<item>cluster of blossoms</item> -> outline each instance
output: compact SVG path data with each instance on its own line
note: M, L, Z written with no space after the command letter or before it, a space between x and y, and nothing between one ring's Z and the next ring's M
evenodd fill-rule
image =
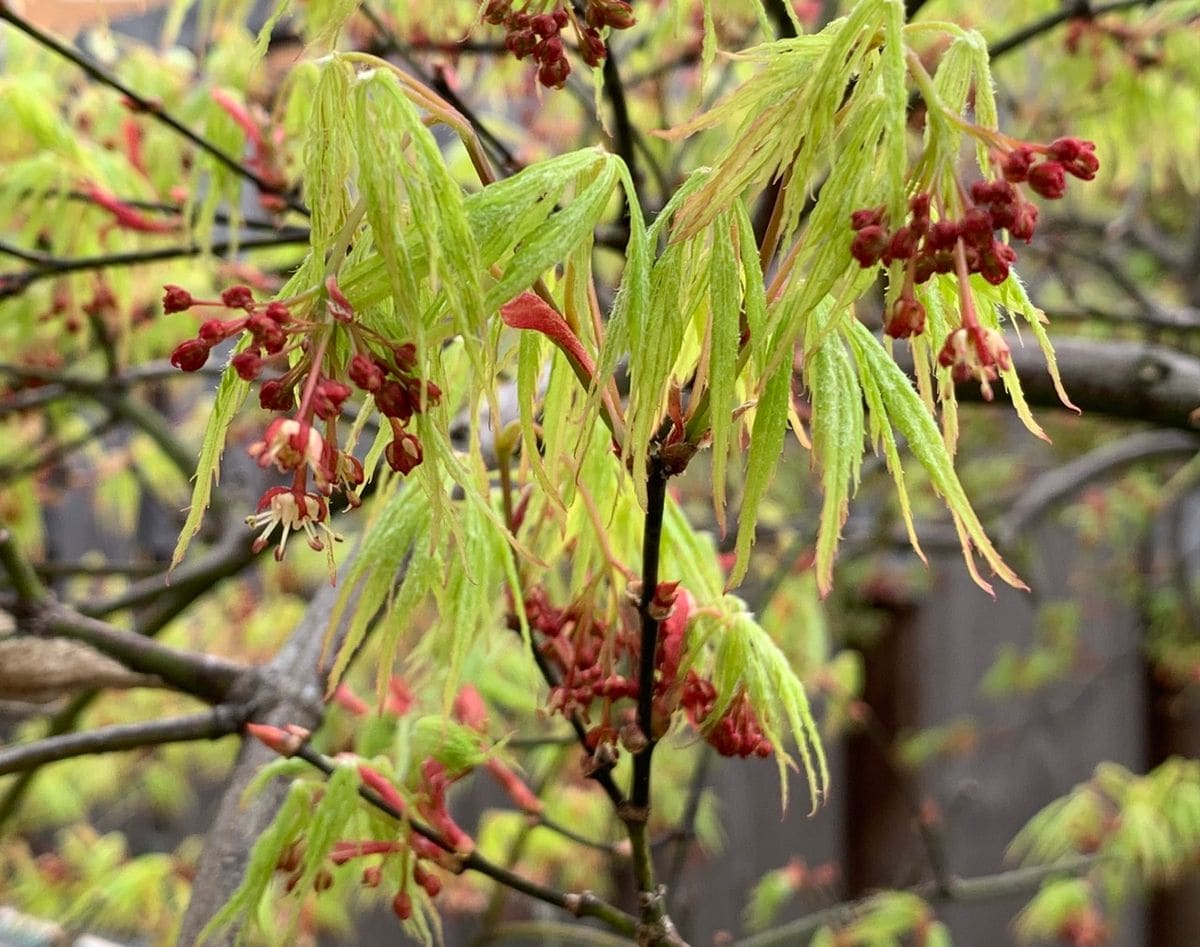
M607 54L607 48L600 32L603 28L624 29L631 27L636 21L630 4L624 0L587 0L582 24L573 11L558 5L548 12L530 13L534 3L525 3L519 11L513 9L513 0L488 0L482 18L489 24L505 27L505 46L519 61L531 56L538 64L537 80L546 88L562 88L571 70L565 51L561 34L568 24L572 25L577 36L580 57L590 66L600 66Z
M1040 216L1036 205L1024 197L1019 184L1048 200L1064 196L1067 175L1092 181L1099 167L1092 142L1063 137L1045 145L1010 141L994 133L987 133L998 177L974 182L966 192L959 191L961 213L956 217L939 201L937 221L932 219L933 196L925 191L910 198L905 223L889 230L884 207L860 209L851 214L851 254L862 267L903 264L901 292L886 315L883 331L893 338L908 338L924 332L927 314L914 289L937 274L957 274L964 323L946 339L939 353L939 363L952 369L956 382L975 377L983 384L985 395L991 395L987 384L1010 365L1008 348L999 334L978 324L968 286L969 275L976 274L995 286L1006 281L1017 253L1002 235L1030 242Z
M392 343L357 320L353 308L332 277L325 284L323 320L298 316L292 309L309 298L257 303L249 286L233 286L222 292L219 300L196 300L185 288L167 285L162 303L167 314L202 307L217 307L238 312L232 319L211 318L202 323L197 336L180 343L171 354L171 363L183 371L200 371L215 346L238 337L243 348L229 362L242 380L258 383L260 406L278 414L267 426L263 437L248 449L261 468L271 467L293 475L291 486L267 489L247 523L261 531L253 546L260 552L278 527L283 531L274 555L281 560L289 534L303 531L314 550L326 549L328 541L340 539L328 526L328 497L339 490L352 508L360 503L358 490L365 480L363 466L351 451L338 448L338 423L353 386L374 397L376 406L390 424L393 436L383 454L389 466L406 475L423 462L422 441L406 426L413 416L438 403L441 393L437 385L416 376L416 346ZM344 329L354 353L345 365L334 364L330 335Z
M768 756L772 748L744 691L736 695L718 719L712 719L719 698L713 683L693 668L681 673L686 647L686 629L694 604L689 594L674 581L657 585L649 610L660 622L651 710L651 734L646 734L638 727L634 705L638 697L638 671L641 635L636 622L623 622L614 629L595 618L586 602L579 600L564 608L553 607L543 587L534 586L524 598L524 608L540 652L557 674L558 683L550 693L549 711L579 717L587 726L587 747L592 755L590 766L597 768L615 763L618 744L633 753L665 735L677 710L683 710L692 726L723 756ZM515 616L510 615L510 626L518 628ZM613 706L624 699L625 707Z

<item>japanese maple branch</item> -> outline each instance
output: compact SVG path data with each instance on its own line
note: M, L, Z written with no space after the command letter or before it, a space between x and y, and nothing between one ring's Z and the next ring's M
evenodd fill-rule
M371 789L360 785L358 792L364 800L446 851L459 857L463 869L478 872L511 889L543 902L560 908L577 917L591 917L601 921L620 933L632 936L637 928L634 918L589 892L567 893L540 884L493 863L476 852L463 855L455 853L454 848L432 828L396 809ZM294 755L304 760L328 776L335 771L335 763L305 743Z
M132 671L157 677L167 685L213 703L225 701L238 681L252 669L243 665L212 656L168 647L142 636L85 616L56 601L44 585L27 559L22 555L9 531L0 527L0 565L8 575L18 599L13 611L19 629L43 636L64 637L83 642L123 664Z
M1018 48L1041 35L1070 20L1079 18L1090 19L1112 12L1118 12L1135 8L1153 6L1159 0L1112 0L1106 3L1093 3L1088 0L1075 0L1071 3L1066 3L1059 9L991 44L988 51L990 59L994 60Z
M1050 865L1031 866L968 879L952 879L948 891L939 893L934 882L919 885L906 890L930 900L954 902L981 901L1036 891L1046 879L1062 874L1081 875L1091 869L1099 859L1095 856L1075 856ZM849 922L870 908L875 896L868 895L864 898L831 906L765 932L736 941L732 947L779 947L805 942L806 937L823 927L836 928Z
M0 272L0 300L20 294L34 283L45 279L61 277L72 273L141 265L209 254L221 256L231 252L293 245L308 244L309 236L306 230L292 228L278 233L218 241L207 247L196 244L177 245L83 257L61 258L24 250L0 240L0 254L10 255L31 263L31 268L19 271Z
M262 193L280 195L290 208L304 215L308 214L307 207L283 188L267 180L243 163L228 155L214 144L185 125L164 109L160 102L142 96L127 85L123 81L75 47L65 43L19 16L6 0L0 0L0 21L7 22L42 46L74 64L90 77L124 96L135 110L147 114L213 158L222 165L251 183Z
M658 583L668 474L658 454L652 454L647 475L647 502L643 535L641 593L638 609L641 621L641 638L639 662L637 720L644 746L634 754L629 806L624 815L632 849L633 870L639 893L643 927L639 933L648 944L680 943L666 910L665 891L656 884L652 850L647 825L651 803L652 758L657 741L653 734L653 702L656 659L660 621L651 609Z
M245 710L238 706L223 704L204 712L175 718L109 726L90 731L52 736L30 743L0 749L0 776L27 771L49 763L84 756L116 752L174 743L217 739L236 733L244 722Z

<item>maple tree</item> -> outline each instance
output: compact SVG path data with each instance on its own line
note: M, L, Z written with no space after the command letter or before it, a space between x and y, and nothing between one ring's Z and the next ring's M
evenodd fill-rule
M872 447L892 480L887 512L922 559L918 518L938 498L980 592L1029 583L973 506L956 457L978 448L960 400L986 400L1047 440L1032 406L1122 414L1105 400L1126 379L1061 341L1017 274L1049 229L1057 240L1084 206L1110 210L1131 192L1132 164L1151 160L1150 190L1195 196L1200 180L1195 134L1153 125L1200 102L1194 3L1015 4L983 35L973 3L571 2L350 3L281 4L252 32L242 3L197 3L201 39L192 53L175 44L190 2L173 3L157 50L101 31L83 48L46 33L0 0L5 55L1 253L16 263L0 275L6 352L0 418L11 440L0 497L3 604L15 631L0 640L0 698L59 701L0 748L0 822L74 825L57 849L38 853L22 838L0 845L0 871L17 904L191 943L245 937L288 943L347 925L354 898L379 898L415 939L440 940L443 910L483 906L485 937L503 934L504 889L556 907L598 943L683 944L657 848L696 835L708 756L773 759L786 806L790 770L802 774L814 812L831 790L824 742L868 719L856 656L827 631L850 506ZM1098 944L1118 906L1145 884L1175 879L1200 851L1200 766L1176 757L1141 777L1112 766L1039 814L1013 843L1033 867L961 880L931 857L932 887L882 892L783 924L776 912L812 879L798 861L765 876L749 897L746 944L948 944L934 901L1037 890L1017 926L1026 937ZM89 764L90 755L163 745L158 794L182 772L221 774L237 744L240 756L203 848L133 856L86 824L87 805L122 791L120 777ZM95 509L127 534L146 498L184 513L169 562L55 566L43 527L62 462L79 452L95 463ZM738 591L754 571L756 537L777 515L776 478L801 449L821 499L801 555L783 553L773 592L753 604ZM1142 398L1134 417L1190 431L1200 396L1186 387ZM463 824L457 788L486 778L510 807ZM998 61L1065 39L1038 76L1000 74ZM72 792L29 794L39 766L70 760ZM1170 633L1155 639L1163 668L1189 674L1193 645ZM1010 655L990 686L1018 690L1028 664ZM619 860L634 897L600 870ZM1170 484L1182 496L1196 472L1187 466ZM1164 453L1196 451L1178 430ZM508 933L562 933L510 921ZM555 841L525 850L533 827ZM1084 92L1113 101L1080 110Z

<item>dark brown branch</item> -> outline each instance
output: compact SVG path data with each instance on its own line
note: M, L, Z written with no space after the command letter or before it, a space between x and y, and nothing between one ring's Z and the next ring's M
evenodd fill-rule
M1091 869L1098 860L1096 856L1081 856L1062 860L1056 864L1016 869L968 879L953 879L947 892L940 894L933 882L906 889L928 900L958 902L987 900L1036 891L1046 880L1057 875L1081 875ZM860 900L834 905L768 931L735 942L734 947L782 947L805 942L809 935L825 926L836 928L850 922L870 908L874 896L868 896Z
M58 258L23 250L5 242L0 242L0 253L14 256L34 263L31 269L0 273L0 300L20 294L35 282L72 273L146 264L210 254L220 256L231 252L303 244L309 241L308 231L289 229L283 232L262 236L246 237L237 241L229 240L218 241L207 247L195 244L177 245L77 258Z
M224 167L250 182L262 193L281 195L292 209L306 215L308 211L300 201L278 185L264 178L244 163L228 155L211 142L189 128L165 110L160 102L142 96L109 71L78 49L63 42L19 16L4 0L0 0L0 21L6 21L39 44L74 64L90 77L124 96L133 110L147 114L213 158Z
M201 713L175 718L109 726L81 733L69 733L50 737L30 743L0 749L0 776L27 771L49 763L84 756L138 749L172 743L218 739L237 732L244 721L245 714L243 708L227 705L222 705Z
M1162 458L1191 456L1200 451L1200 436L1170 429L1135 433L1114 442L1105 444L1040 476L1022 490L996 527L995 534L1001 546L1010 546L1051 509L1078 495L1084 488L1098 480L1116 475L1121 470L1135 464Z
M618 932L632 936L637 928L634 918L588 892L574 893L563 892L535 882L490 861L476 851L460 857L462 869L478 872L506 887L539 901L555 906L577 917L592 917L605 923ZM403 823L407 828L437 845L445 851L455 855L455 850L439 833L410 815L397 810L368 787L360 785L358 792L361 797L380 811ZM295 754L328 776L336 770L333 761L306 744Z
M1086 0L1075 0L1064 4L1060 9L1037 20L999 40L989 46L989 57L993 61L1019 48L1032 40L1070 20L1081 18L1091 19L1108 13L1124 11L1138 7L1151 7L1159 0L1113 0L1107 3L1094 4Z
M85 616L57 602L48 601L25 617L18 615L18 625L39 634L70 638L88 644L137 673L153 675L171 687L210 702L223 702L229 697L237 683L253 670L247 666L206 654L168 647L143 636Z
M1200 407L1200 359L1160 345L1122 341L1101 341L1071 337L1055 337L1054 344L1060 376L1071 400L1086 415L1145 422L1156 427L1198 431L1196 410ZM1063 409L1039 348L1028 338L1023 346L1013 335L1007 338L1026 399L1034 406ZM978 385L970 383L957 386L957 395L960 401L984 401ZM896 361L911 374L913 361L907 348L897 346ZM1003 392L997 393L996 404L1006 403Z

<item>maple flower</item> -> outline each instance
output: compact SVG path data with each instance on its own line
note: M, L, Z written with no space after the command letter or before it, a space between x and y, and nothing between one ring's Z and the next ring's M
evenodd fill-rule
M327 548L321 534L335 542L341 539L327 524L328 504L321 495L285 487L275 487L266 491L260 499L255 513L246 518L246 523L254 529L263 528L251 547L256 554L264 549L277 526L282 526L282 532L274 554L276 561L282 560L287 541L293 532L304 531L310 548L319 551Z
M295 471L306 464L313 472L319 489L326 492L334 475L325 464L326 452L324 440L312 425L289 418L277 418L268 425L263 440L251 444L248 451L264 469L273 463L280 472Z

